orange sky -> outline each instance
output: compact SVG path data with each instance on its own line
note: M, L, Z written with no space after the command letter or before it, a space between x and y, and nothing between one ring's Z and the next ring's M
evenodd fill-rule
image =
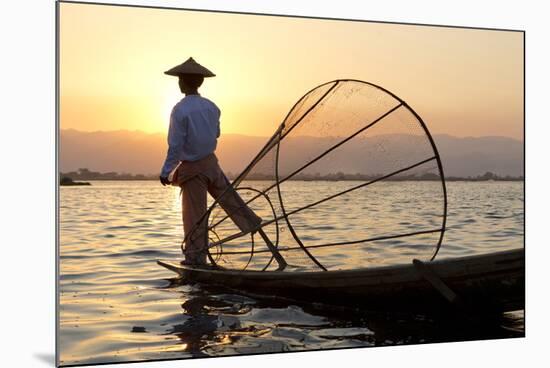
M61 128L87 131L124 129L151 132L166 132L170 108L182 97L177 86L177 78L164 75L164 71L192 56L215 73L218 77L206 79L200 94L213 100L222 109L222 133L270 136L298 98L314 86L333 79L350 78L365 80L383 86L403 99L416 110L434 134L444 133L459 136L499 135L523 139L523 33L494 31L262 16L60 3L60 86Z

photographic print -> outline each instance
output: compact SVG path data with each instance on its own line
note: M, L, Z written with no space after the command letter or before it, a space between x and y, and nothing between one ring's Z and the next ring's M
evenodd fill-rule
M524 246L524 31L208 11L154 7L62 2L57 3L58 202L57 363L62 366L165 360L524 337L525 283Z

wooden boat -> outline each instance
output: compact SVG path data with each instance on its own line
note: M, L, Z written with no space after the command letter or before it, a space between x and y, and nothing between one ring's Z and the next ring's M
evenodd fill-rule
M455 308L464 311L488 312L492 313L524 309L525 286L524 249L516 249L508 251L423 262L415 260L410 264L336 271L293 272L277 271L246 271L220 270L183 266L176 262L158 261L159 264L177 273L186 281L211 284L266 295L324 303L360 306L373 310L435 311Z

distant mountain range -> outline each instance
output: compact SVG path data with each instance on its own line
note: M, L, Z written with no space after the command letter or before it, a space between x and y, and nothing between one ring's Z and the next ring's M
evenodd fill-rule
M136 174L158 174L162 165L167 147L165 134L157 133L151 134L138 131L113 131L83 132L70 129L60 131L60 170L64 172L77 171L80 167L100 172L114 172ZM500 176L523 176L523 142L515 139L495 136L477 137L456 137L448 135L435 135L434 140L440 152L446 176L472 177L492 172ZM310 172L318 172L322 175L338 171L349 172L360 172L366 161L372 156L368 148L380 146L380 142L384 141L384 148L398 158L407 157L407 152L415 149L414 139L406 141L399 135L353 140L334 153L333 159L324 161L310 168ZM217 152L221 164L226 172L239 173L250 161L269 138L230 134L223 134L219 141ZM297 157L309 157L322 147L327 147L336 140L329 138L295 137L286 141L286 152L291 152L285 159L288 168L297 167L298 163L292 161ZM383 165L383 160L371 159L372 163L369 167L375 172L381 172L376 165Z

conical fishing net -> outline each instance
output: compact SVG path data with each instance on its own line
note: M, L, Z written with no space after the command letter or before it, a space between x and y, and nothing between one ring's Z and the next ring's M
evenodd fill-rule
M291 110L279 128L243 172L233 181L231 189L224 196L235 190L253 212L261 218L261 223L252 222L247 226L235 223L232 211L239 212L242 208L221 208L219 197L207 211L210 260L220 266L228 269L269 271L279 269L294 271L350 269L408 262L414 258L431 260L437 253L445 231L446 211L446 191L439 154L425 125L420 118L404 101L382 88L366 82L351 80L337 80L316 87L301 98Z

